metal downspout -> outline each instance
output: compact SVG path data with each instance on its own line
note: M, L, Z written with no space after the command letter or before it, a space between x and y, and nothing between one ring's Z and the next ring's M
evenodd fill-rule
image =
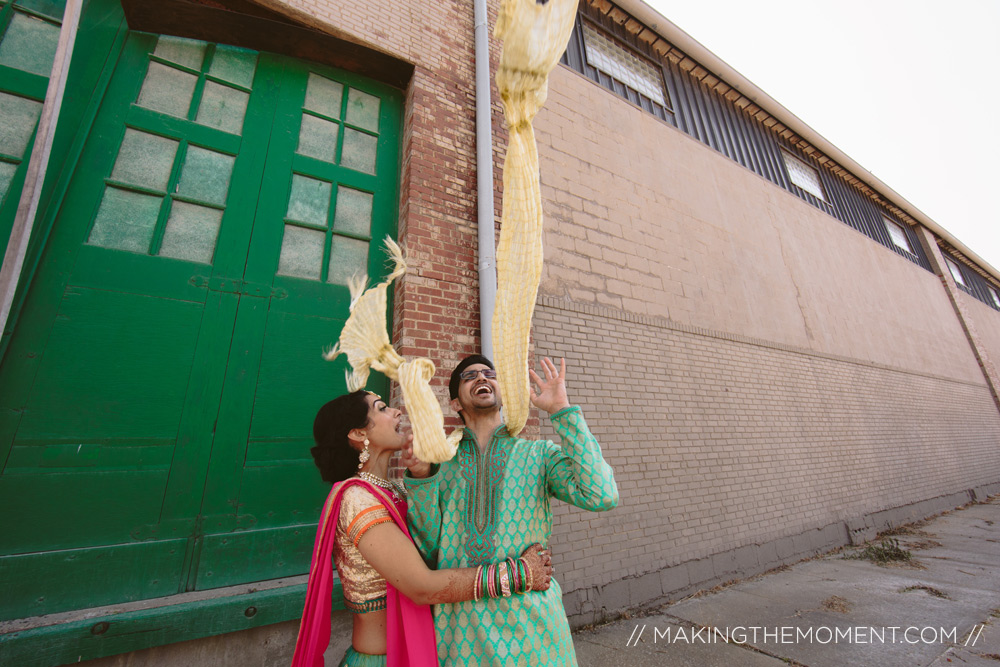
M490 61L487 0L474 0L475 39L476 109L476 138L478 257L478 272L480 293L481 354L493 359L492 321L497 289L493 183L492 117L490 83Z
M66 84L67 77L80 18L83 0L68 0L65 8L51 74L41 112L34 143L21 195L0 272L0 333L6 329L36 215Z

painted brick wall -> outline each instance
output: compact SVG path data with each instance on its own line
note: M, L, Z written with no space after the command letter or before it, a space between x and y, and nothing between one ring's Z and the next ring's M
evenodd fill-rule
M563 66L552 74L548 102L536 121L546 222L546 263L540 293L802 347L978 383L982 377L944 290L937 277L707 147Z
M978 337L981 350L988 358L994 368L1000 370L1000 313L972 296L957 290L958 297L966 316L973 321Z
M727 571L719 556L762 551L729 571L744 575L757 566L782 562L773 545L821 531L817 542L837 546L867 517L1000 482L1000 415L941 279L567 69L553 73L548 103L536 119L546 220L546 264L534 329L535 353L569 358L571 399L581 403L617 474L622 496L620 508L601 516L559 504L553 540L564 590L606 608L634 605L642 596L587 592L626 581L646 586L650 577L686 563L705 563L709 572ZM990 350L997 342L996 313L976 302L967 309L987 330ZM808 553L800 544L788 553Z

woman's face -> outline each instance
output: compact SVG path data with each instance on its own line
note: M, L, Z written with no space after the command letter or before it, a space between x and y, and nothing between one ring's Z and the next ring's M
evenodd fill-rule
M406 437L401 431L401 410L389 407L379 396L369 393L366 398L369 408L368 414L369 424L366 428L367 436L371 444L380 449L398 450L402 448L406 442Z

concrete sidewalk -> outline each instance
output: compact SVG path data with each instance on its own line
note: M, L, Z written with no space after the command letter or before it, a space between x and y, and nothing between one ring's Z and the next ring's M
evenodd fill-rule
M809 560L728 586L722 590L668 604L645 615L574 632L574 641L580 667L683 666L749 666L772 667L794 665L813 667L855 665L887 667L966 665L997 667L1000 663L1000 496L949 512L895 534L900 548L911 551L911 561L880 566L869 561L843 558L861 551L858 547Z

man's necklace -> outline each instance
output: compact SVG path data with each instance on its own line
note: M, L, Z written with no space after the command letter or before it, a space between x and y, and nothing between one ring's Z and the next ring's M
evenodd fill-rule
M371 484L390 491L397 500L401 500L406 497L406 491L405 487L397 483L377 476L366 471L358 472L358 477Z

